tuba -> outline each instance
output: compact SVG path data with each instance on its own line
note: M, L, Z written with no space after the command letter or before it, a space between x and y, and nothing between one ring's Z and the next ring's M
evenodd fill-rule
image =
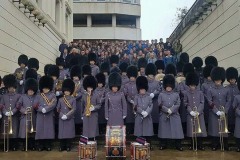
M219 109L219 111L223 112L224 114L221 116L220 117L218 120L219 124L219 133L220 141L221 151L224 151L224 134L228 134L229 133L228 128L227 121L226 117L225 108L224 106L220 106Z
M87 99L86 103L85 116L89 117L91 114L91 113L90 109L92 105L91 104L91 90L90 93L87 93Z
M201 134L202 132L200 125L199 114L197 112L197 107L195 107L197 106L193 107L192 111L196 113L196 116L191 119L192 125L192 143L193 147L192 145L194 151L197 151L197 144L198 146L197 141L197 134Z
M4 136L4 152L8 152L9 150L9 135L12 135L13 134L12 121L11 106L9 109L10 114L7 118L7 120L4 119L4 134L3 132Z
M26 137L25 151L29 150L28 149L28 133L32 133L35 132L33 126L33 120L32 107L27 107L26 110L26 121L25 125L26 129L25 131ZM31 128L29 132L29 126L28 128L29 124L28 122L30 122Z

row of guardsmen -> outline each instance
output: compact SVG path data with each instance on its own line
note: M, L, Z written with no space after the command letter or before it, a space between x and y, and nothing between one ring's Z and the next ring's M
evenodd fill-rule
M196 56L190 64L188 54L183 52L177 65L171 64L165 65L162 60L158 60L155 64L151 63L147 64L146 59L140 58L138 62L138 66L129 66L125 63L121 63L118 67L119 60L118 56L114 55L110 57L111 68L108 62L104 62L99 68L96 64L97 58L94 53L90 53L87 57L76 57L70 61L71 67L69 70L64 68L64 60L60 58L56 58L56 65L50 64L45 66L44 70L45 75L41 77L37 72L39 68L39 61L35 58L29 58L25 55L20 55L18 59L18 63L20 67L16 69L15 73L4 76L3 81L4 86L1 90L0 115L1 119L1 132L9 136L10 149L15 150L18 148L18 142L20 137L23 151L27 148L36 149L36 142L38 142L38 150L51 150L51 140L55 139L55 119L58 118L58 139L60 139L60 151L65 150L70 151L71 147L71 141L75 136L75 124L82 124L82 135L93 141L99 134L99 129L104 128L106 124L111 126L126 125L128 134L145 137L149 143L155 131L160 139L160 150L166 149L168 140L171 139L175 140L176 149L182 151L181 139L184 139L184 132L187 137L193 138L192 144L188 149L196 149L205 150L201 139L210 135L212 142L212 150L217 150L220 145L222 150L229 150L228 143L228 126L235 126L234 135L236 137L237 151L240 151L240 97L239 93L240 85L240 81L237 69L231 67L226 70L222 67L218 67L217 59L212 56L206 57L204 69L202 59ZM227 87L222 87L226 78L229 83ZM199 142L194 147L195 141ZM25 141L27 137L30 141ZM31 115L29 121L29 112Z

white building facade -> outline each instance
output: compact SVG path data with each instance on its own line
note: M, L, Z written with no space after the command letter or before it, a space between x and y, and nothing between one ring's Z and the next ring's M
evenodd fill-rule
M141 29L140 25L141 13L141 9L140 0L73 0L74 4L73 9L73 26L74 24L73 33L73 38L77 40L80 39L93 39L126 40L141 40Z
M38 59L40 63L40 74L43 74L43 68L45 64L51 63L55 63L56 57L60 55L58 48L63 38L68 42L73 41L73 10L72 8L73 4L72 0L0 0L0 62L0 75L2 76L13 72L18 66L17 62L18 56L22 54L26 54L29 58L34 57Z

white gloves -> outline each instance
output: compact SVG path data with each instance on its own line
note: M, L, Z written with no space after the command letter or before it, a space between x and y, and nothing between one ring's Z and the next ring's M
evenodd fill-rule
M134 101L132 100L129 102L132 104L134 104Z
M10 116L10 112L6 112L5 115L6 116Z
M67 118L66 114L65 116L64 114L61 118L62 120L66 120Z
M127 118L125 117L127 116L123 116L123 119Z
M142 113L141 113L143 117L144 118L148 116L148 113L146 111L142 111Z
M108 122L108 118L104 118L107 120Z
M83 120L83 117L80 118Z
M171 109L167 109L169 110L167 111L169 115L173 113L172 112Z
M46 113L46 109L44 107L42 110L42 113Z
M56 96L60 96L60 92L58 91L56 91Z
M0 120L2 118L2 114L0 114Z
M197 112L191 111L190 114L191 116L196 117L197 114L195 113Z
M18 83L21 85L22 85L24 81L22 80Z
M217 114L219 116L221 116L222 112L221 114L221 111L217 111L216 115Z
M151 93L150 96L152 98L154 98L154 93Z
M92 105L90 108L90 110L91 112L95 110L95 107Z

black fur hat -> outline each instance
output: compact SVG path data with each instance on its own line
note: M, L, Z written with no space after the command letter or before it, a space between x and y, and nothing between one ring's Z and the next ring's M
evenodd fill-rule
M83 86L86 91L88 87L94 88L92 89L95 90L97 85L97 82L94 76L88 75L90 76L85 77L83 81Z
M47 75L48 73L48 71L52 64L46 64L44 67L44 74Z
M119 57L116 55L111 55L110 60L110 64L114 64L112 63L118 64L119 62Z
M19 65L24 64L26 67L28 64L28 57L24 54L23 54L19 56L18 59L18 65L21 66Z
M178 62L176 65L177 73L179 73L183 72L184 63L182 62Z
M156 66L152 63L148 63L150 64L147 64L145 71L145 73L148 77L148 75L152 75L155 76L157 71L156 68Z
M127 76L130 77L128 78L133 77L137 78L138 74L138 70L136 66L131 65L131 67L130 65L127 69Z
M160 69L164 71L165 67L164 61L162 60L157 60L155 63L155 65L158 71L159 69L160 71Z
M211 76L211 72L214 67L213 65L208 65L204 67L203 70L203 74L204 78L207 78Z
M193 85L198 86L199 82L199 77L196 73L192 72L191 72L187 74L186 79L186 85L188 86Z
M34 94L36 94L38 90L38 84L37 80L33 78L30 78L26 80L24 84L24 90L26 94L28 90L33 90Z
M236 79L237 81L238 75L238 70L237 69L233 67L229 67L228 69L227 67L226 74L227 81L230 81L232 79Z
M147 60L144 58L140 58L138 61L138 68L140 71L140 68L146 68L147 64Z
M97 81L97 83L101 83L103 86L104 88L106 80L105 79L105 75L102 73L98 73L95 77Z
M138 92L141 90L139 89L145 89L147 92L148 88L148 81L146 77L144 76L139 76L136 80L136 84Z
M207 58L206 56L205 63L206 67L208 65L214 65L212 66L216 67L218 66L218 62L216 57L212 56L208 56Z
M198 57L194 57L196 58L193 58L192 62L193 66L197 69L201 68L203 66L203 62L202 58Z
M180 58L180 62L183 62L185 65L185 63L189 63L189 57L188 53L184 52L182 54L181 52Z
M32 78L36 80L38 79L38 75L36 71L37 70L32 69L28 69L25 74L25 80L29 79L27 78Z
M59 78L60 70L59 72L59 67L56 65L51 65L48 70L48 74L47 75L52 77L53 76L57 77L58 78Z
M65 79L63 82L62 87L62 91L64 94L64 91L69 91L71 94L72 95L75 89L75 82L74 84L73 80L69 79Z
M3 82L5 87L7 88L14 87L12 88L17 88L17 82L16 77L12 74L8 74L10 75L5 75L3 78Z
M186 77L188 73L195 72L193 64L190 63L186 63L183 68L183 73L184 77Z
M50 89L50 91L52 91L54 84L54 79L53 81L52 77L48 76L42 76L39 81L39 88L40 92L43 92L43 89L46 88Z
M166 90L167 87L171 87L173 90L175 87L175 78L171 75L165 75L163 79L163 88Z
M89 61L94 61L96 64L97 58L97 57L95 53L89 53L88 56L88 61L91 62Z
M213 82L218 80L222 80L222 84L225 80L226 76L225 69L221 67L216 67L212 69L211 74L211 78Z
M112 68L111 67L110 74L115 72L121 74L121 69L120 71L119 67L116 66Z
M82 66L82 78L85 74L86 75L90 76L92 74L92 70L90 65L86 64Z
M111 91L112 87L118 87L118 90L120 90L122 82L122 80L120 74L119 74L115 72L113 74L112 72L109 76L108 83L109 81L109 87Z
M101 73L107 72L109 75L110 71L110 66L108 62L103 62L100 67L100 72L103 72Z
M174 65L172 64L168 64L165 69L165 76L167 74L171 74L175 76L176 76L177 72L176 74L176 69Z
M38 59L34 58L30 58L28 61L28 67L29 69L34 68L38 70L39 68L39 63Z
M60 57L57 57L56 60L56 65L59 66L63 66L64 68L65 64L64 59Z
M122 72L127 72L128 64L126 62L122 62L119 66L119 68L121 71Z
M77 65L76 65L72 67L70 71L70 76L72 80L73 78L74 77L78 77L80 81L81 77L81 67Z
M238 77L237 82L238 88L240 91L240 77Z

